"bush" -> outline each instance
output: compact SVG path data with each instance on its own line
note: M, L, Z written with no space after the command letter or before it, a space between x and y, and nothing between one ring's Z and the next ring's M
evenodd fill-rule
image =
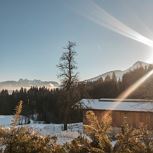
M48 136L42 136L35 132L31 129L23 127L19 128L14 128L12 127L11 129L7 129L3 131L3 133L0 138L1 138L1 144L6 147L4 147L4 153L51 153L55 146L55 142L54 139Z
M124 121L120 132L116 136L116 142L114 146L112 145L112 141L110 133L111 127L111 120L108 113L108 116L100 123L97 118L93 112L89 111L86 115L89 123L89 125L85 125L85 129L86 135L80 136L72 141L71 143L67 143L63 145L58 145L56 142L56 137L43 136L36 132L32 129L25 127L19 127L13 126L10 128L0 128L0 153L153 153L153 133L144 129L136 129L130 128L126 120Z

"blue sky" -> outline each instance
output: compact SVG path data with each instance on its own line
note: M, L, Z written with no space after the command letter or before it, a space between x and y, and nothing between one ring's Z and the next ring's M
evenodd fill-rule
M78 69L80 77L80 80L88 79L108 71L119 69L123 70L130 66L138 60L148 61L148 58L152 57L152 49L146 45L126 37L107 28L93 22L87 18L88 12L93 13L98 11L92 6L89 0L31 0L1 0L0 3L0 73L1 71L0 81L9 80L17 80L21 78L33 79L50 80L58 81L57 76L58 71L56 66L63 51L63 47L67 44L67 41L75 41L77 45L75 49L77 51L78 55L76 59L78 64ZM133 29L151 40L153 39L152 31L153 23L153 16L152 12L153 8L153 1L151 0L146 1L142 0L95 0L94 3L103 9L129 27ZM83 14L87 10L86 15Z

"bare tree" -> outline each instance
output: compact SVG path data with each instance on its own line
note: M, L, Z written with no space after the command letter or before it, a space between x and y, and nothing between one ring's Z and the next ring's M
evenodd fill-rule
M74 87L76 84L78 80L78 73L74 71L77 69L77 68L75 60L76 52L74 51L74 47L77 45L73 42L71 42L69 41L67 45L64 49L67 51L63 52L62 56L61 56L59 64L56 66L58 67L60 72L58 76L61 80L61 85L63 90L62 99L61 97L63 107L64 109L63 115L64 125L64 130L67 130L67 125L69 113L71 109L73 104L75 103L77 99L76 96L78 94L75 90L74 92Z
M67 46L64 49L66 50L62 55L60 59L60 63L56 66L59 68L60 72L61 73L57 76L61 79L62 86L64 89L68 91L77 81L78 79L78 73L74 71L77 69L77 68L75 60L76 51L75 53L74 48L77 45L73 42L71 42L69 41Z

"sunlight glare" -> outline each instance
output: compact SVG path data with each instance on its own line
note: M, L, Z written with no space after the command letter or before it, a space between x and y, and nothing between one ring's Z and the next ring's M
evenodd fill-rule
M113 31L119 34L132 39L137 41L150 47L153 47L153 41L147 37L141 34L135 30L125 24L110 14L105 10L98 5L95 1L90 0L89 2L88 0L88 7L85 7L87 8L83 10L79 10L78 13L82 16L83 16L93 22L103 27L108 28L108 29Z
M121 102L125 99L139 87L141 86L139 85L141 85L153 74L153 70L150 71L145 75L137 81L126 90L120 95L119 95L118 99L120 99L119 102Z
M149 51L149 56L146 60L147 63L153 64L153 49L152 47Z
M93 1L91 0L89 6L88 10L85 11L83 15L85 17L97 24L104 27L109 29L113 31L126 37L130 38L148 46L152 49L153 47L153 41L145 36L136 31L123 23L113 16L111 15L102 8L97 4ZM132 93L142 84L153 74L153 70L152 70L149 72L144 76L137 81L121 94L117 99L118 100L119 98L119 102L121 102L125 99ZM151 55L150 60L152 61L151 63L153 63L153 51L151 51ZM150 62L149 59L147 60Z

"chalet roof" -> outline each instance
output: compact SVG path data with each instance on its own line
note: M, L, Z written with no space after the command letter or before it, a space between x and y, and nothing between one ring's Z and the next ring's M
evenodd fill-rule
M119 102L119 99L82 99L81 102L82 107L83 105L83 109L101 110L109 110L126 111L130 111L147 112L153 112L153 102L152 100L132 99L126 99L122 102Z

